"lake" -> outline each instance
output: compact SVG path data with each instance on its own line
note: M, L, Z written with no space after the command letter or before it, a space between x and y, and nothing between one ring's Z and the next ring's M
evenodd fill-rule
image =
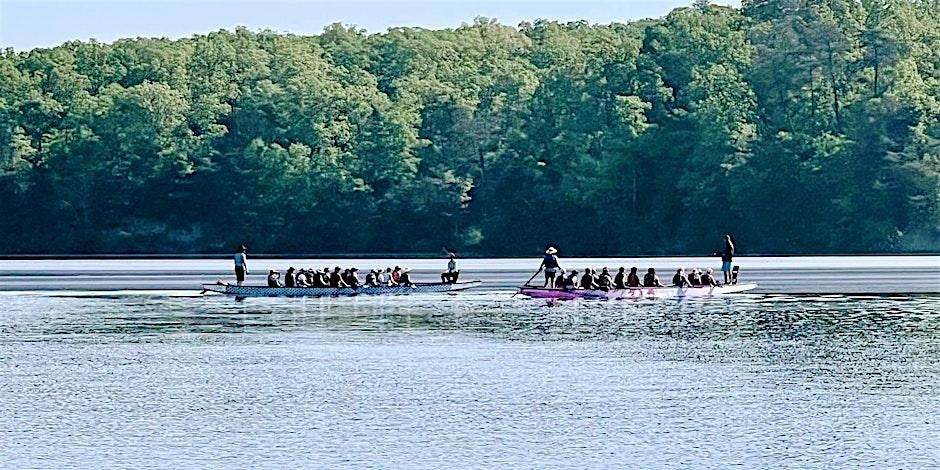
M0 468L366 468L519 467L532 468L639 467L643 468L760 467L912 468L940 466L940 420L935 411L940 400L940 296L933 294L940 271L938 257L741 258L742 274L762 284L761 293L709 300L620 302L584 301L554 304L514 297L512 288L532 275L538 260L462 260L465 273L488 281L484 288L461 295L332 299L233 299L198 295L198 283L228 276L229 260L0 260ZM409 264L422 276L432 277L441 260L254 260L257 273L271 265L360 265ZM706 266L714 259L656 259L646 260L570 260L571 265ZM869 290L843 296L837 289L848 285Z

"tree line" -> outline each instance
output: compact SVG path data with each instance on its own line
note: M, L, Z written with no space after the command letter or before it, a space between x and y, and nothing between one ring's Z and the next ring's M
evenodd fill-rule
M78 41L27 51L4 50L0 56L0 253L226 253L244 241L256 253L437 253L443 248L481 255L531 255L550 242L578 255L703 254L720 247L721 233L733 232L743 253L937 252L940 241L940 0L745 0L739 9L698 2L657 19L605 25L538 20L513 27L483 17L457 29L392 28L379 35L336 23L314 37L240 29L178 39L122 39L111 44Z

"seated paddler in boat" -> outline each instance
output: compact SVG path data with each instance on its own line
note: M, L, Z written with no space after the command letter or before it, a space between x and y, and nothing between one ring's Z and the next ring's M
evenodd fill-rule
M624 267L620 267L617 274L614 276L613 285L615 289L626 289L626 280L627 276L626 271Z
M541 264L540 269L544 268L544 273L545 279L543 287L554 288L555 286L556 274L561 270L557 254L558 250L554 246L550 246L546 250Z
M452 252L448 253L449 260L447 264L447 271L441 274L441 281L444 283L450 283L452 284L457 282L459 275L459 270L457 269L456 254Z
M397 285L401 284L401 280L402 270L403 269L398 266L396 266L391 272L391 278L392 282L391 285Z
M307 275L305 269L300 269L295 272L294 277L294 287L309 287L309 283L307 279Z
M334 288L345 287L349 287L342 278L341 271L340 267L336 266L333 271L330 275L329 280L329 287Z
M687 287L691 286L691 284L685 273L684 268L678 268L672 279L672 285L676 287Z
M405 268L400 270L400 275L398 283L399 285L404 286L410 287L414 285L411 279L410 274L410 268Z
M377 278L378 271L372 268L365 278L365 285L368 287L378 287Z
M314 269L306 271L306 275L308 287L323 288L329 287L329 268L324 268L322 271Z
M716 281L713 274L713 270L710 268L708 268L701 278L701 285L707 287L717 287L719 286Z
M361 286L361 282L358 276L358 268L353 267L353 268L348 269L347 277L345 281L348 286L353 288L357 288Z
M392 286L391 273L392 272L391 268L386 268L384 271L380 269L377 275L377 281L379 285L384 286L388 286L388 287Z
M647 273L644 277L643 286L646 287L664 287L661 283L660 279L656 273L655 268L649 268Z
M638 268L632 267L628 276L627 277L627 288L636 288L641 287L641 281L638 275Z
M576 269L572 269L569 273L564 279L563 289L573 289L577 288L578 284L578 272Z
M598 278L597 283L600 289L606 291L610 291L613 287L613 278L610 273L608 267L603 267L600 275Z
M319 271L310 269L312 270L304 270L304 274L305 284L306 287L328 287L328 282L323 282L323 276Z
M328 287L328 278L324 282L324 275L321 271L314 269L307 269L303 271L304 287L310 287L321 288ZM299 284L299 278L298 276L298 286Z
M688 276L688 280L691 286L695 287L701 285L701 276L699 268L693 268Z
M267 283L268 287L283 287L280 281L280 274L277 270L271 269L267 277Z
M295 287L295 267L289 267L285 273L284 281L284 287Z
M586 268L581 278L579 287L582 289L596 290L599 286L596 284L594 275L591 268Z

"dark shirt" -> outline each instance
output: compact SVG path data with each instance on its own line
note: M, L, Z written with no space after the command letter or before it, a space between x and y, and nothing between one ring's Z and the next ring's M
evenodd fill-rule
M269 276L267 281L268 283L268 287L281 287L280 283L277 277Z
M618 273L614 278L614 287L618 289L623 289L626 287L625 282L626 274L624 273Z
M701 285L701 283L700 278L698 274L693 273L688 276L689 283L693 286L697 286Z
M702 276L701 284L704 286L716 286L717 284L713 276L707 273Z
M660 285L659 279L656 275L651 273L647 273L644 277L644 287L656 287Z
M639 277L635 274L632 273L628 275L627 279L627 283L628 287L640 287L640 281Z
M557 269L559 266L558 258L554 255L546 254L543 259L543 264L546 269Z
M284 286L287 287L295 287L295 279L293 271L288 273L287 272L284 281Z
M399 283L403 285L408 285L412 284L410 277L410 273L408 272L403 272L400 276Z
M340 284L342 279L340 273L334 272L330 274L329 281L329 286L332 287L339 287Z
M731 262L734 254L734 247L730 242L726 241L724 250L722 254L722 262Z
M673 286L683 287L691 285L689 279L685 276L678 273L673 276L672 283L673 281Z
M581 278L580 287L584 289L593 289L596 287L594 281L594 277L590 274L584 274Z

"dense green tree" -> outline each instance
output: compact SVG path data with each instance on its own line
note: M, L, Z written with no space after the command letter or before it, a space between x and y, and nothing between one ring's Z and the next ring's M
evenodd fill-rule
M659 19L608 25L540 20L511 27L483 17L456 29L395 28L377 35L336 23L316 37L239 29L180 39L124 39L113 43L69 42L55 48L0 52L0 253L223 252L244 241L256 252L359 253L438 253L441 247L479 254L533 255L548 242L560 243L567 254L705 254L718 247L721 232L732 231L745 253L799 253L937 251L940 247L940 4L937 0L745 0L739 9L699 1Z

